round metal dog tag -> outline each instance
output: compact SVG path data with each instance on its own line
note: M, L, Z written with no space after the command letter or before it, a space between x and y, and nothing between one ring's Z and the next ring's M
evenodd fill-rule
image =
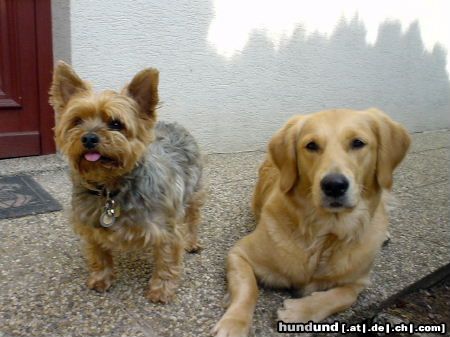
M100 219L100 223L102 226L103 227L107 228L112 226L113 225L115 221L115 218L112 214L112 216L105 212L101 215Z

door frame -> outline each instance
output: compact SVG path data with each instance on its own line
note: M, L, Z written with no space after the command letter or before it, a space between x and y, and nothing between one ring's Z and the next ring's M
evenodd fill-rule
M52 34L51 0L35 0L36 34L37 70L39 106L40 143L41 151L41 155L55 153L55 146L53 134L53 129L55 120L54 116L54 112L48 101L48 94L52 80L53 65Z

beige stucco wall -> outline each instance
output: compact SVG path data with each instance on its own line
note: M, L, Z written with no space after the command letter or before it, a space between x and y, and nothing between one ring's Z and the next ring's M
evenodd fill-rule
M210 34L220 14L211 0L195 0L176 3L156 0L125 2L121 1L81 0L73 1L53 0L55 57L70 61L81 76L92 81L96 88L111 88L118 89L140 69L150 66L159 68L161 72L161 101L160 118L178 121L186 126L196 135L206 152L229 152L262 149L273 132L292 115L336 107L364 108L374 106L382 109L414 131L442 129L450 127L450 84L447 68L447 53L444 42L431 46L423 42L420 17L404 22L402 18L388 17L384 20L381 13L376 24L362 15L353 15L348 1L344 1L347 16L328 19L337 21L327 31L315 30L310 22L295 21L291 33L276 37L270 29L271 20L236 31L247 34L244 45L234 50L224 51L219 41ZM225 36L239 20L237 13L220 29ZM367 33L373 34L373 26L377 31L371 41Z

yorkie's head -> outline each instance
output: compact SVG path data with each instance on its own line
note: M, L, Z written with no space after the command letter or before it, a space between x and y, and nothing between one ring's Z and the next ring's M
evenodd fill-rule
M114 180L132 170L143 156L148 145L153 139L153 127L156 120L156 109L158 102L158 90L159 72L155 69L150 68L140 71L124 89L119 93L109 90L98 93L93 92L90 85L79 77L70 66L60 61L54 71L53 82L50 91L50 103L56 112L55 138L57 147L68 158L71 168L84 180L95 183L106 183Z

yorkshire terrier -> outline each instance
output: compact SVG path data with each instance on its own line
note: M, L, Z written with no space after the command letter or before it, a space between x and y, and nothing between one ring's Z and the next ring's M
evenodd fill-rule
M68 159L73 187L71 217L75 232L84 239L86 256L90 273L87 283L88 288L102 292L110 287L114 278L113 263L113 250L153 247L154 267L147 296L152 302L166 303L174 297L182 269L184 250L194 252L200 249L197 237L197 229L200 218L200 211L204 198L201 181L202 173L202 157L195 139L186 129L176 123L156 122L156 111L159 99L158 93L159 71L152 68L141 70L120 93L109 90L94 94L89 84L81 79L70 66L60 61L55 68L50 94L50 102L56 113L55 139L58 149Z

